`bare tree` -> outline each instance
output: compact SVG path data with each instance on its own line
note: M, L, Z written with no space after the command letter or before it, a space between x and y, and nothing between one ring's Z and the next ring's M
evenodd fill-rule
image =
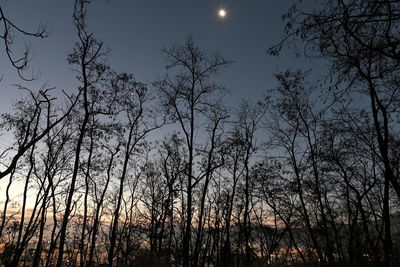
M21 56L15 56L13 49L14 38L13 36L14 32L21 34L25 36L37 38L44 38L48 36L45 28L43 25L39 25L37 30L35 32L27 31L19 26L11 19L6 15L2 7L0 5L0 21L2 29L2 33L0 36L3 42L5 52L13 68L17 70L19 76L24 80L31 80L35 78L35 76L28 78L24 75L24 71L28 70L29 56L29 48L27 47Z
M400 22L398 1L364 1L354 0L350 1L332 0L326 2L320 9L313 12L304 12L294 5L286 16L287 24L284 41L269 50L270 54L278 54L282 45L288 38L298 36L307 43L306 51L310 54L324 57L331 62L332 75L338 80L332 85L335 99L344 96L366 96L369 102L369 112L374 124L375 137L378 143L376 152L384 166L384 179L388 180L387 185L392 187L400 198L400 186L399 179L392 164L390 143L390 139L398 134L395 130L399 123L393 117L398 112L399 100L398 80L399 60L397 48L399 44L399 37L396 29ZM386 196L385 201L385 266L390 266L392 255L391 251L390 204ZM388 187L385 192L388 197L390 189Z
M120 99L121 110L120 113L124 115L127 121L122 123L123 127L119 137L121 141L122 159L122 165L120 171L119 178L118 192L116 200L116 205L112 219L112 224L110 227L110 246L108 252L108 263L111 267L115 254L115 250L117 239L117 230L119 226L119 220L125 185L128 176L129 170L134 165L140 161L140 157L136 160L132 158L143 150L146 143L145 139L150 132L162 126L153 117L149 104L150 96L145 85L134 80L131 75L122 74L119 78L118 84L115 89L119 91L118 99ZM136 180L139 177L132 177ZM131 192L133 198L134 192Z
M66 203L65 211L63 217L60 234L59 248L57 262L57 266L61 267L64 255L64 247L66 236L68 223L71 214L74 194L77 181L80 162L80 157L82 149L82 144L87 132L87 128L92 112L89 96L91 90L95 89L93 83L97 80L104 74L104 70L98 62L99 57L102 55L102 43L96 40L91 33L88 32L86 22L86 1L76 0L74 10L74 21L78 36L78 42L77 42L73 52L69 57L70 63L78 66L78 78L82 84L79 90L79 95L81 95L81 99L80 103L84 111L82 120L80 123L78 136L75 149L75 156L73 170Z
M217 54L208 55L201 51L194 43L192 38L188 38L183 45L177 46L164 50L169 64L167 68L176 70L171 76L167 76L162 80L156 82L155 85L159 90L161 99L167 113L173 122L177 123L182 131L188 155L188 160L185 172L187 177L186 182L186 224L184 232L182 248L182 263L184 267L190 266L191 258L190 254L192 234L193 202L193 190L202 178L196 178L195 168L196 162L196 146L198 142L195 138L200 130L200 126L205 122L204 113L208 110L215 108L219 101L219 94L223 88L212 82L211 78L220 68L228 64L226 60Z

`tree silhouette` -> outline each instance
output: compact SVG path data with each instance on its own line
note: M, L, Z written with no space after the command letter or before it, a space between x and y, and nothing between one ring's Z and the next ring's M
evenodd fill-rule
M29 54L30 51L28 47L24 51L21 56L15 56L13 49L14 40L13 33L14 32L30 37L39 38L44 38L48 36L46 29L43 25L39 25L37 30L34 32L27 31L18 26L15 22L6 15L2 7L0 5L0 21L2 29L2 33L0 36L3 42L5 52L13 68L15 68L18 74L22 79L27 81L31 80L35 78L35 76L28 78L24 75L24 71L25 71L29 68L28 65L30 59Z

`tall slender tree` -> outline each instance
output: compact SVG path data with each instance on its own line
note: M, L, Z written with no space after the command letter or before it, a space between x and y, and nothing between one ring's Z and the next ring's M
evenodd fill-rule
M184 267L191 266L191 247L193 220L193 189L199 182L200 178L196 177L196 147L199 142L196 137L200 130L200 126L205 122L204 113L208 110L215 108L220 100L221 87L212 81L212 75L216 73L222 67L228 64L227 60L217 54L208 55L200 50L194 43L190 36L183 45L175 46L169 49L163 50L166 56L169 64L167 68L175 71L168 75L162 80L155 82L155 86L159 89L161 99L166 112L172 121L178 124L182 132L188 155L188 160L185 172L186 177L186 212L185 216L186 224L184 231L182 247L182 263Z

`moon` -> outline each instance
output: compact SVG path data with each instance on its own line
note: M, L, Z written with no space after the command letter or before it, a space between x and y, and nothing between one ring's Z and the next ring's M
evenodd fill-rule
M220 18L225 18L227 14L227 11L225 9L221 8L220 10L219 8L218 15Z

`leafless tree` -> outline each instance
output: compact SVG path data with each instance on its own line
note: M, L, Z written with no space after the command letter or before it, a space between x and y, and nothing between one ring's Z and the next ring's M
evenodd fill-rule
M375 135L378 145L376 152L384 166L384 178L387 182L385 202L385 266L390 266L392 255L390 220L389 185L400 197L400 184L393 165L392 166L390 139L397 134L398 121L394 117L398 112L398 82L399 58L397 48L399 44L399 37L396 29L399 24L399 1L352 1L332 0L324 3L321 8L311 12L299 10L295 4L285 16L287 23L284 40L279 44L268 51L272 54L278 54L284 42L292 37L299 38L306 43L307 54L323 57L331 63L331 75L337 80L332 85L334 100L346 96L359 96L364 99L365 95L369 102L369 113L374 126Z
M161 99L167 113L173 122L178 124L182 132L188 155L188 160L185 172L187 177L186 182L186 212L185 216L186 224L184 232L182 248L182 263L184 267L190 266L192 260L190 251L191 249L193 209L193 190L202 178L196 174L196 147L199 142L195 138L199 131L201 126L206 121L204 115L206 111L217 107L219 100L219 94L223 89L212 81L212 75L216 73L220 68L228 64L226 60L217 54L208 55L201 51L194 43L192 38L188 38L184 44L163 50L169 63L167 69L175 69L171 76L168 75L162 80L155 82L155 86L159 89Z
M35 78L35 75L29 78L24 75L24 72L29 68L28 65L30 59L29 56L30 49L27 47L21 56L15 56L13 45L14 45L14 32L25 36L37 38L44 38L48 36L48 33L43 25L39 25L37 30L33 32L27 31L19 26L14 20L6 15L2 7L0 5L0 21L2 29L2 33L0 36L3 42L5 52L13 68L15 68L19 76L24 80L31 80Z

